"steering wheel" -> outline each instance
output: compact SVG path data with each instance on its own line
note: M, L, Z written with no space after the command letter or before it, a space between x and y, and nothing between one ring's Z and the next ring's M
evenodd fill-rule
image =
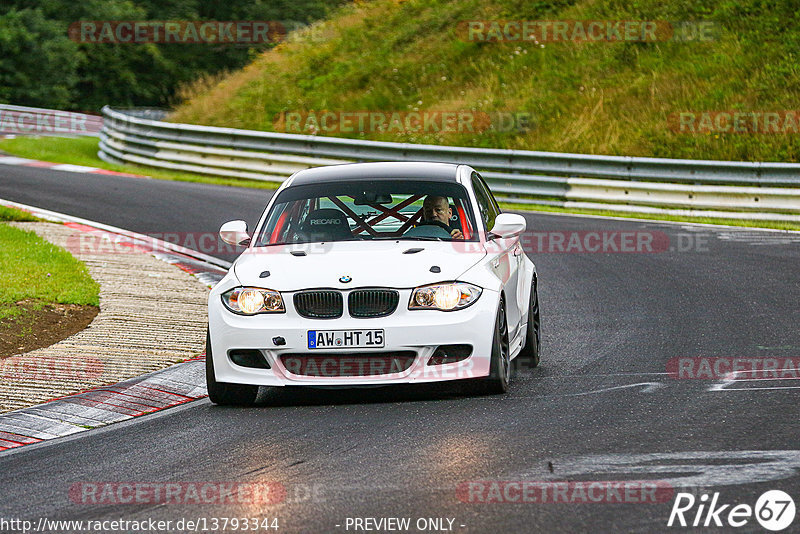
M426 221L421 221L416 225L417 227L430 225L434 226L438 226L442 228L447 231L449 236L452 230L449 225L437 220L428 220Z
M427 221L419 223L402 234L409 237L421 237L434 238L442 240L448 239L451 237L449 228L440 222L436 221Z

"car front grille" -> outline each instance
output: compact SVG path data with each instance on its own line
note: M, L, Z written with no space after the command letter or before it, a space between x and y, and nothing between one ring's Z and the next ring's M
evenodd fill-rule
M415 360L417 354L413 351L391 351L376 353L316 353L312 355L305 353L290 353L281 355L280 360L284 367L293 375L331 378L342 377L359 377L385 375L403 372L409 369Z
M390 315L396 310L399 300L399 294L397 291L388 289L363 289L353 291L349 294L348 301L349 312L352 317L359 318L382 317Z
M341 317L343 312L343 300L340 292L331 290L316 290L299 292L294 295L294 304L295 308L300 315L306 318L329 319Z

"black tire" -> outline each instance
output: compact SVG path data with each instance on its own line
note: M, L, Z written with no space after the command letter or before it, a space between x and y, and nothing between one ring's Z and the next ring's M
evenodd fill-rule
M259 387L254 385L245 385L217 382L215 376L210 340L210 334L207 330L206 349L206 382L209 398L213 404L223 405L249 406L253 404L258 394Z
M531 294L529 304L529 310L525 343L522 349L514 361L519 362L516 367L526 366L532 368L536 368L540 362L541 334L541 325L539 308L537 280L534 278L531 285Z
M511 376L511 371L507 323L505 311L505 306L504 299L501 297L494 329L490 367L490 372L488 377L480 379L477 385L478 392L488 394L499 394L506 393L509 387Z

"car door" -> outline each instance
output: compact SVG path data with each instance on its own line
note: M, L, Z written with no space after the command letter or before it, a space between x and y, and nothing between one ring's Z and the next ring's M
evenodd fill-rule
M483 179L476 171L472 173L472 186L476 196L481 217L487 231L487 247L489 254L489 264L492 271L503 283L506 302L506 310L509 332L509 341L512 341L518 332L522 314L522 307L527 304L521 301L518 289L520 284L519 275L522 258L522 251L519 241L519 237L508 239L488 239L495 220L500 211L499 207Z

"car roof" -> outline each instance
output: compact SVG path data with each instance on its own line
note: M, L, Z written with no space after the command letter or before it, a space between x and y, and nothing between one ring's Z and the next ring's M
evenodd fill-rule
M457 182L458 164L425 162L379 162L375 163L358 163L327 166L302 170L293 175L289 186L313 184L326 182L343 181L406 179L443 182Z

